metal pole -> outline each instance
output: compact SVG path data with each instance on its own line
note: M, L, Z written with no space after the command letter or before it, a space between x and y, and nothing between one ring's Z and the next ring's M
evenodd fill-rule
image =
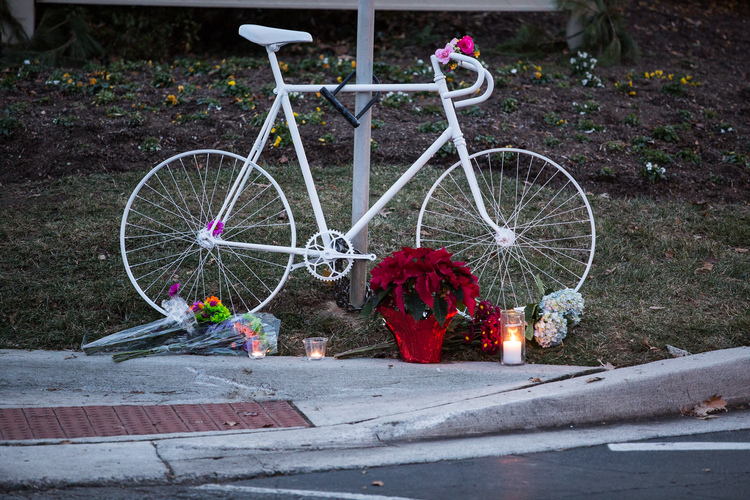
M360 118L360 125L354 132L352 222L358 221L367 211L369 207L369 197L371 134L371 110ZM356 68L357 73L356 78L356 84L372 84L373 51L374 39L374 0L359 0L358 7L358 22ZM361 260L355 260L351 274L350 289L350 303L355 306L361 306L364 302L367 279L367 261ZM368 240L367 235L367 226L353 238L353 246L364 254L367 250ZM371 98L371 92L357 92L355 100L356 115L366 105Z

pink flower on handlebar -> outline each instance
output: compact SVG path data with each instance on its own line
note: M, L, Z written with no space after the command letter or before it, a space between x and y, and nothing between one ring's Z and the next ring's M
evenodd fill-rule
M467 35L460 39L457 43L458 48L465 54L470 55L474 52L474 43L471 37Z
M454 46L450 44L446 44L445 48L441 49L437 49L435 53L436 58L443 64L447 64L450 60L450 56L454 51Z
M447 64L450 63L450 55L455 52L460 53L462 52L467 55L478 57L479 51L473 40L470 36L466 35L460 39L456 38L452 39L445 47L446 48L436 50L435 55L438 60L443 64ZM455 62L451 65L451 69L455 68L456 63Z

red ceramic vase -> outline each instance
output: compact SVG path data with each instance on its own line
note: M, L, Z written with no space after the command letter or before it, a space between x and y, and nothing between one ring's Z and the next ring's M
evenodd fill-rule
M444 326L440 325L432 315L416 322L411 314L406 314L391 307L380 307L379 311L386 321L386 325L396 338L403 361L415 363L439 363L441 359L442 347L447 327L456 312L449 314Z

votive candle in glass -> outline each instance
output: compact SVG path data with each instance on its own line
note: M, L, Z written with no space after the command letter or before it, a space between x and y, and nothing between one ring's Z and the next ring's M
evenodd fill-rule
M502 341L502 363L506 365L521 365L525 363L525 343L524 320L524 313L520 311L510 310L503 312Z
M265 357L266 351L267 349L266 342L262 340L260 336L252 336L247 338L246 345L249 357L255 359L259 359Z
M307 358L310 360L319 360L325 357L326 347L327 342L328 338L322 337L313 337L311 338L307 338L303 340L304 345L306 352Z

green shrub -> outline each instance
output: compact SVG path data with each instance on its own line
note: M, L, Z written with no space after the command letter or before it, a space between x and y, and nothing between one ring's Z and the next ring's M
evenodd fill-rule
M563 128L567 126L567 120L562 118L554 112L550 112L545 114L543 118L544 122L553 125L557 126L559 128Z
M687 94L684 86L678 81L675 81L664 84L659 91L672 96L681 97Z
M577 133L574 135L574 139L579 142L586 144L590 143L591 139L585 134L581 133Z
M503 100L501 107L502 111L509 114L514 112L518 110L518 103L516 99L509 97Z
M612 151L619 152L624 151L625 147L625 144L621 141L608 141L603 144L603 146L607 151L614 152Z
M128 125L133 126L141 126L146 123L146 119L144 115L139 111L134 111L136 112L131 112L128 116L128 122L127 120Z
M112 118L118 118L126 115L125 111L121 107L117 106L110 106L106 111L106 116Z
M155 152L161 150L160 140L155 137L150 136L145 138L138 147L138 149L147 152Z
M686 148L681 150L677 154L678 157L686 160L696 165L702 165L702 160L700 156L690 149Z
M601 132L605 130L605 127L602 125L598 125L589 119L580 119L576 124L576 129L585 132Z
M629 126L634 127L642 125L642 123L635 111L627 116L623 119L623 123Z
M679 142L679 137L672 125L668 125L666 126L658 126L654 128L652 134L655 139L661 140L665 142Z
M680 109L676 111L677 115L681 120L686 122L689 121L693 120L693 114L689 111L684 109Z
M492 148L498 146L498 139L493 136L489 135L485 135L479 134L475 139L475 141L485 145L486 146Z
M68 115L59 115L53 119L53 124L67 127L71 127L75 125L80 119L79 117Z
M581 103L574 102L572 105L574 112L581 115L594 113L602 109L602 105L596 101L592 100L587 100Z
M23 128L23 124L16 118L7 114L2 114L4 115L0 115L0 135L11 135L15 131L21 128Z
M444 111L441 106L430 104L428 104L422 107L415 107L411 110L414 114L423 115L427 115L444 116ZM463 113L466 114L468 110L464 110ZM473 109L477 106L472 106Z
M667 164L673 161L672 157L667 153L662 151L653 149L648 147L639 147L634 149L635 151L643 161L647 162L651 162L657 164Z
M171 68L165 65L158 65L154 68L153 75L151 81L151 85L155 88L167 88L172 87L175 83L172 73Z
M417 129L419 132L426 133L439 133L445 130L448 126L447 121L440 121L436 122L426 122L418 126Z
M456 147L452 141L449 141L441 147L436 153L437 156L444 158L450 156L456 155L457 151Z
M556 147L560 145L562 141L554 136L550 135L549 135L545 137L543 141L546 146L550 147Z

